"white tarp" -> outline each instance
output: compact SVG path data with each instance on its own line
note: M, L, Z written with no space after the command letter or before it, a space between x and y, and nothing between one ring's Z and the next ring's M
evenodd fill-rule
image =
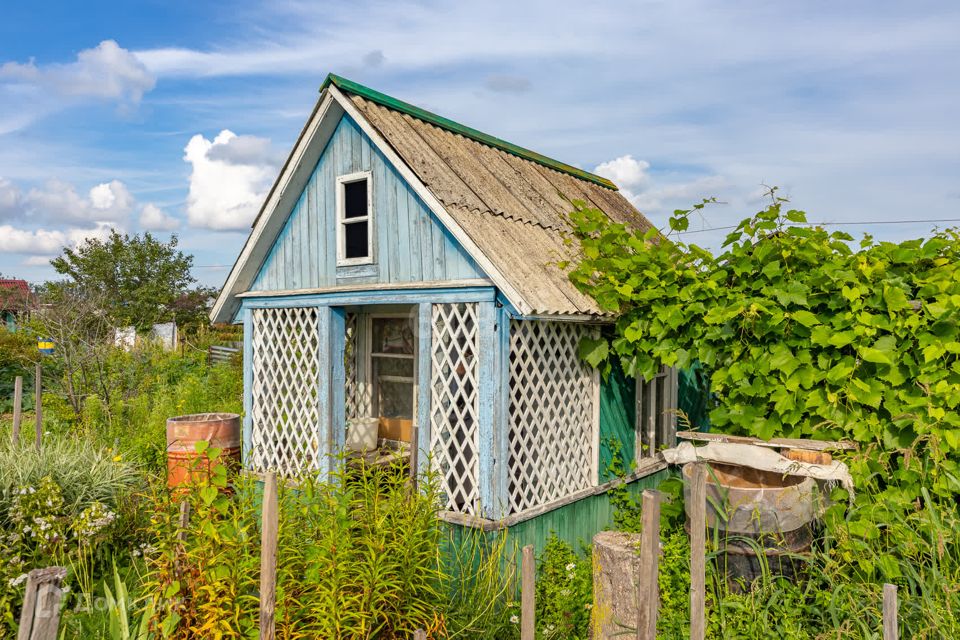
M827 465L801 462L784 457L771 448L748 444L711 442L703 446L695 447L691 442L684 442L673 448L662 451L667 463L680 465L700 461L746 466L752 468L784 475L805 476L824 483L829 487L840 485L848 492L850 503L854 501L854 487L852 478L846 464L835 460Z

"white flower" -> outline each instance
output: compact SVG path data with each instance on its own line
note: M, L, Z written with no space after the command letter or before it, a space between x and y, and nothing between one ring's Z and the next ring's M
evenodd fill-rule
M518 624L519 622L519 617L516 615L512 615L510 618L510 622L513 624Z
M61 589L62 593L67 593L71 590L70 589L69 585L64 585Z
M573 571L576 567L576 563L572 562L565 566L566 571L569 572Z
M10 587L16 587L23 583L28 577L27 573L23 573L16 577L9 580L8 583Z

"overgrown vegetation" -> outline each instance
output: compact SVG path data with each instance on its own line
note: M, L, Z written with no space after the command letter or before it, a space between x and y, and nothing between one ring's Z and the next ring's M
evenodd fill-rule
M861 449L846 456L858 490L856 504L848 511L846 492L834 489L822 539L811 558L807 580L795 583L767 576L748 595L733 594L715 569L709 608L713 637L782 637L793 638L872 637L878 627L880 583L895 582L901 587L901 626L906 637L956 637L960 595L957 494L960 481L960 236L955 229L937 232L927 239L892 243L863 238L856 247L848 234L807 226L804 212L793 210L773 190L771 206L740 223L718 254L649 232L637 232L611 222L598 211L581 207L572 216L584 258L571 270L571 280L619 319L610 335L583 343L581 353L591 364L606 369L614 358L632 375L650 376L662 365L686 367L696 360L708 370L715 401L709 420L717 430L767 439L775 436L853 440ZM675 213L670 222L671 231L682 232L707 202ZM621 501L620 524L638 523L633 504ZM671 610L662 624L682 638ZM679 511L674 505L665 515L675 518Z

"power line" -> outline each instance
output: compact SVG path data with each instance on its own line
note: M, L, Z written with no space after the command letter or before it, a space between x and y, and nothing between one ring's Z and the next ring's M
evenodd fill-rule
M960 218L949 218L945 219L896 220L853 221L790 223L786 226L829 226L852 225L857 226L883 224L930 224L939 223L960 222ZM681 235L714 231L718 231L735 229L740 225L730 225L705 229L676 232Z

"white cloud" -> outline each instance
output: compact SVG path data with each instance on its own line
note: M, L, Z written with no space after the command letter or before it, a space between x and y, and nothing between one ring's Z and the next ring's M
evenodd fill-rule
M60 231L39 230L33 231L18 229L8 225L0 225L0 252L27 254L54 255L58 253L67 242L66 235Z
M97 185L90 189L87 197L80 196L73 185L55 179L49 181L41 188L33 188L23 198L24 209L32 216L42 220L84 222L123 222L134 206L134 199L124 183L117 180Z
M272 167L278 163L279 159L272 147L270 139L251 135L233 135L231 131L231 137L222 143L213 145L206 156L211 160L221 161L233 165L268 166Z
M193 136L185 148L184 160L192 166L187 204L187 217L191 226L220 230L243 229L249 226L260 208L275 172L273 167L250 151L258 149L263 150L262 140L247 136L239 136L228 130L223 130L211 141L199 134Z
M628 154L600 164L595 168L594 173L607 178L623 189L634 189L647 183L649 179L647 172L650 166L649 162L634 159L632 155Z
M667 208L687 207L705 198L717 196L720 190L727 186L727 181L719 176L702 176L687 181L658 184L651 177L648 171L651 166L649 162L635 159L628 154L600 164L594 169L594 173L610 179L619 187L622 194L644 213L657 213Z
M31 230L16 228L9 225L0 225L0 253L8 253L23 254L47 260L61 252L65 246L76 246L88 239L96 239L103 240L108 237L113 227L108 224L99 224L91 228L71 228L64 231L43 229Z
M49 266L51 257L46 255L31 255L24 259L21 264L25 266Z
M121 47L114 40L104 40L96 47L80 51L75 62L39 66L32 60L26 63L8 62L0 66L0 80L34 86L66 97L86 97L117 100L137 104L144 94L154 88L156 80L154 76L138 58L135 54Z
M175 218L167 214L157 206L151 203L147 203L142 207L139 219L140 225L144 230L163 231L170 231L176 229L179 225L179 221Z

